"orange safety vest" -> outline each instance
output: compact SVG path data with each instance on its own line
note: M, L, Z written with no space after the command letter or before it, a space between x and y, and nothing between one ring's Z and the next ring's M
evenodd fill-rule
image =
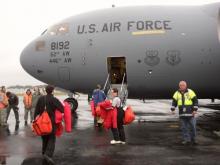
M5 93L0 92L0 96L2 99L2 101L0 101L0 110L1 110L7 107L8 105L8 99Z
M23 99L25 107L31 107L32 105L32 94L29 95L25 94L24 97L24 99Z

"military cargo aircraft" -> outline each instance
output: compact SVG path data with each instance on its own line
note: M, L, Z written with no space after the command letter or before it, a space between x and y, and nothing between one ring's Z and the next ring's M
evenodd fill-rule
M39 80L68 90L86 93L90 92L95 88L96 84L103 84L105 90L107 91L113 87L119 88L122 96L128 95L129 90L129 98L141 98L164 99L171 98L173 93L178 87L179 80L186 80L191 88L196 92L199 98L220 98L220 78L219 74L220 68L220 3L212 3L212 4L193 6L147 6L125 7L112 8L90 12L71 17L60 22L50 27L46 30L26 47L21 54L20 61L24 69L31 75ZM74 103L75 99L69 99Z

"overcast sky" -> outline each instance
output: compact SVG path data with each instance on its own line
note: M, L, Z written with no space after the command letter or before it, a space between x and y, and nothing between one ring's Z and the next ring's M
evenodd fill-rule
M85 12L100 9L106 8L110 8L113 3L116 7L132 5L144 5L153 4L160 5L158 4L168 5L172 4L173 5L177 4L186 5L195 5L203 3L217 2L219 0L185 0L181 1L173 0L107 0L5 0L1 1L0 10L0 22L1 20L0 36L0 86L3 85L9 86L10 85L29 85L43 84L30 76L24 71L20 65L20 54L23 48L31 41L35 38L39 36L47 27L61 20L74 15Z

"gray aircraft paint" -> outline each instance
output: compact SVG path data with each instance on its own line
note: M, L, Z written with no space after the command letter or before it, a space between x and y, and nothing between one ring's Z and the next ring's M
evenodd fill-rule
M220 3L201 6L148 6L134 7L114 8L91 12L71 17L57 24L69 25L68 34L50 35L50 28L42 35L29 44L22 53L21 58L21 63L24 69L30 74L41 81L67 89L82 92L90 92L95 86L98 83L104 84L108 74L107 67L107 57L126 57L126 64L128 88L130 97L163 98L170 98L178 86L179 80L185 80L189 83L189 87L196 91L200 98L220 98L220 90L219 86L220 82L219 71L220 58L219 27L219 13ZM51 45L52 41L53 42L62 44L69 40L69 49L64 49L57 51L51 51ZM139 30L144 21L158 23L151 29L147 29ZM43 41L40 45L36 52L36 42ZM84 26L85 30L83 34L77 32ZM139 29L133 22L139 22ZM139 31L143 31L146 34L140 35ZM58 63L50 62L50 60L58 61ZM53 55L59 51L59 55Z

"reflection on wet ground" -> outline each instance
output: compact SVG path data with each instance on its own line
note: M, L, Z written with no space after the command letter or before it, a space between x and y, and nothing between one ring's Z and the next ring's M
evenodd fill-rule
M148 164L152 165L169 164L219 164L220 144L219 137L210 129L206 129L202 126L207 125L215 130L219 129L219 121L216 120L219 119L219 111L212 110L207 107L200 108L199 117L198 139L199 145L197 146L184 146L180 145L181 140L180 131L178 120L178 114L171 116L169 111L170 105L170 100L151 100L148 102L144 103L138 100L128 100L128 104L132 106L137 116L136 122L125 127L127 138L127 144L123 145L111 146L109 143L111 139L111 133L105 130L93 127L93 120L87 100L87 96L82 95L79 101L78 118L73 120L73 129L72 133L66 133L59 138L57 140L54 160L57 165L68 165L72 164L77 165L131 165ZM41 153L41 139L33 135L30 126L25 127L23 120L24 111L22 106L20 106L20 125L16 125L13 113L10 115L8 128L0 128L0 164L15 165L20 165L25 158L27 164L34 165L34 161L37 161L39 165L42 160ZM204 114L208 112L212 117L207 118ZM206 104L211 102L205 100ZM206 121L201 118L206 117ZM63 100L65 97L61 97Z

